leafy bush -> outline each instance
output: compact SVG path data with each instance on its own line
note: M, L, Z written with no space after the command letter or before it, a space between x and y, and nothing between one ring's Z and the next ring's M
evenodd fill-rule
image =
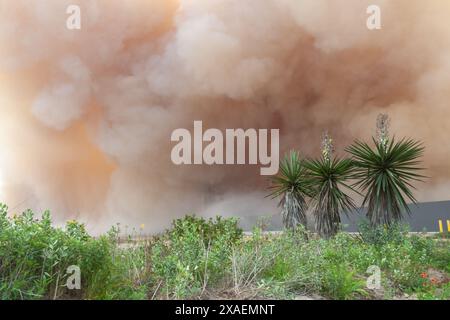
M340 264L328 263L324 269L321 292L327 296L334 299L345 300L353 298L357 295L363 295L367 293L364 290L365 285L364 281L355 277L355 273L348 269L350 268L344 264Z
M171 238L182 238L194 234L200 236L206 246L211 242L215 242L221 239L231 244L236 242L242 238L242 230L238 226L238 220L234 218L225 219L219 216L215 217L215 219L210 218L209 220L200 217L192 216L184 216L186 217L174 221L172 229L168 232Z
M4 205L0 205L0 299L52 299L64 297L89 298L99 299L114 297L109 294L123 284L124 275L117 272L120 264L118 259L114 259L116 248L109 235L94 238L88 235L83 224L74 221L68 222L65 230L53 227L51 221L50 212L44 212L41 218L36 218L31 210L25 211L22 215L11 218L7 217L8 208ZM72 265L79 266L81 273L81 290L70 290L66 289L67 268Z
M444 242L433 245L431 249L429 246L426 248L428 253L431 257L431 259L430 263L432 263L435 267L444 271L445 271L450 274L450 248L449 241L446 242ZM428 240L429 242L432 240Z
M435 288L433 287L418 294L418 299L423 300L450 300L450 282L448 283L443 285L442 288Z
M219 218L206 220L192 216L188 216L174 221L173 228L160 237L153 247L151 256L153 272L157 286L166 297L184 298L199 294L205 289L206 285L219 281L223 276L231 262L230 257L233 245L242 240L242 230L238 228L237 220L233 218L227 219Z
M385 225L372 226L369 222L363 220L359 224L358 228L360 237L364 242L375 245L383 245L389 243L400 243L404 241L408 233L408 226L404 224L399 223L395 223L389 226Z

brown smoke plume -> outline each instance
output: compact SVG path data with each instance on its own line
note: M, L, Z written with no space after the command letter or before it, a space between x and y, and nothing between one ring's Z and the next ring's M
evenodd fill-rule
M0 151L1 199L16 211L29 207L40 209L50 208L60 221L77 218L88 222L91 229L101 230L119 221L132 226L146 223L148 231L158 230L174 217L194 212L206 215L264 215L276 213L275 202L263 199L267 182L255 166L174 166L170 160L170 133L177 128L192 128L193 120L202 120L205 128L280 128L281 152L295 147L307 155L316 155L320 147L321 132L326 129L334 136L339 151L355 137L367 139L375 133L375 117L380 112L388 112L392 119L392 133L422 139L427 146L426 165L432 180L420 186L419 200L447 200L450 150L447 139L450 121L447 103L450 99L450 5L448 1L398 0L100 0L0 0ZM366 7L375 3L382 8L382 30L370 31L366 28ZM81 5L82 30L68 30L66 8L71 4Z

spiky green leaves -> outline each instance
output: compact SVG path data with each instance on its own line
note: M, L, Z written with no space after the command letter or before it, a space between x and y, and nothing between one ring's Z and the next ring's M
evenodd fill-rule
M352 188L347 182L352 176L353 165L351 160L338 158L330 159L323 157L317 160L310 160L305 163L309 176L310 185L313 191L312 200L312 211L315 218L316 230L322 237L329 238L335 235L339 230L341 221L340 216L341 213L347 213L355 209L355 205L351 197L344 192L345 189L352 190Z
M420 170L424 170L420 166L420 159L424 153L424 148L420 142L409 139L403 139L397 142L393 139L389 143L383 144L373 138L375 146L374 150L366 142L356 141L347 150L353 157L355 167L353 177L356 181L355 186L366 192L363 205L368 205L367 217L373 226L383 224L389 225L402 219L404 212L410 213L406 200L408 199L414 203L417 203L412 191L415 187L411 184L415 181L420 181L425 177L419 174Z
M272 183L270 196L274 198L281 197L280 204L282 217L285 228L292 229L300 224L306 227L307 222L306 213L308 209L307 198L311 198L312 208L316 223L316 228L320 235L328 238L334 235L338 232L341 220L339 215L343 212L347 213L355 208L353 201L344 191L344 189L353 189L346 183L352 174L352 161L348 159L343 159L335 158L331 160L327 157L322 157L318 160L305 160L301 159L298 152L292 151L281 161L279 174L271 179Z
M304 160L300 158L299 153L295 151L290 151L290 153L286 155L280 164L279 174L271 178L272 182L270 196L273 198L281 197L279 205L282 209L281 211L285 228L292 229L300 224L306 227L306 214L307 208L306 197L311 196L311 189L309 185L308 174L304 164Z
M375 149L362 141L356 141L345 150L351 155L352 159L333 158L332 152L333 148L331 136L325 134L323 140L322 157L317 160L302 160L297 152L291 151L281 162L279 175L272 178L271 197L281 197L283 220L285 227L293 228L298 224L306 225L307 198L311 198L312 211L315 217L317 231L324 237L329 238L338 232L340 225L340 214L355 210L355 205L351 197L345 192L353 190L365 192L362 206L367 206L367 216L372 226L383 225L390 225L401 220L405 212L411 213L406 201L416 202L413 192L413 183L424 178L421 174L420 159L423 155L424 148L420 142L410 139L403 139L397 142L388 138L388 117L384 115L377 121L378 139L373 138Z

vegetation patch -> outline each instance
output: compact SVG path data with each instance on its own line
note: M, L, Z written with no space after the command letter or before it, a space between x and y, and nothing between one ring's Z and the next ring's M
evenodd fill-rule
M449 299L450 242L419 235L409 235L402 227L388 231L367 232L364 228L358 236L341 232L329 239L322 239L301 228L271 235L257 226L250 236L245 236L238 227L236 219L219 218L207 220L190 216L175 221L171 229L159 236L147 241L118 244L118 229L112 229L108 234L95 238L88 235L81 224L70 221L64 229L52 227L49 213L37 219L30 210L17 217L6 217L6 207L2 206L0 222L0 295L2 299L161 299L234 298L293 299L302 296L330 299L390 299L394 298ZM66 287L67 269L71 265L79 265L81 272L81 290L70 290ZM374 290L367 288L368 268L374 265L381 269L381 288Z

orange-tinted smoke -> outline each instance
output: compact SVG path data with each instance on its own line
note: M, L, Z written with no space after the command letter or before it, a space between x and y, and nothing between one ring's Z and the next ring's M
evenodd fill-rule
M392 119L391 133L422 139L427 147L425 164L432 179L418 187L420 200L447 200L450 149L447 142L450 119L447 105L450 100L450 40L450 5L446 1L398 0L266 0L157 0L85 0L81 1L51 0L0 0L0 145L0 176L3 180L0 197L16 211L31 207L39 210L50 208L59 222L75 217L89 223L91 230L101 230L118 222L136 226L144 222L150 232L158 230L173 218L188 213L234 215L240 216L275 214L275 202L265 199L267 180L259 175L259 168L247 166L174 166L170 160L170 133L177 128L192 128L193 120L202 120L204 127L225 128L280 128L281 152L295 147L307 155L318 155L321 131L327 130L334 136L339 151L354 138L368 138L373 134L376 114L387 111ZM366 7L376 3L382 8L382 30L370 31L366 28ZM66 9L69 4L81 5L82 30L66 30Z

